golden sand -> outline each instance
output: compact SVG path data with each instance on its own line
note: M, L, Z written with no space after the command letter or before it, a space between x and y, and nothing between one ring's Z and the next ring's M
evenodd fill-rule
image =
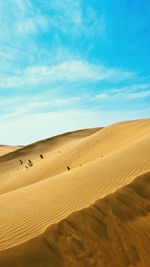
M91 129L74 132L48 139L25 147L0 157L0 251L0 267L22 266L79 267L103 267L107 266L122 267L127 266L148 267L150 262L148 251L150 244L150 218L149 214L150 208L150 188L149 184L150 174L150 119L117 123L102 129ZM33 166L28 166L28 159L32 162Z

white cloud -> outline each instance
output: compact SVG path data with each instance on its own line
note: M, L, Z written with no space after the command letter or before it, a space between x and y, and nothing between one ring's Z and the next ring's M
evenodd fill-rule
M81 35L88 38L103 37L105 33L106 27L106 19L104 14L100 12L96 12L91 6L88 2L87 2L83 8L83 2L80 0L73 1L71 0L59 1L61 0L50 0L49 3L49 8L53 13L52 18L50 21L50 25L55 28L55 31L60 31L65 34L68 34L74 38Z
M137 84L133 84L121 87L122 88L119 88L115 89L117 88L112 88L110 91L113 93L119 93L117 92L123 93L127 93L125 94L138 91L147 89L147 91L150 87L150 83L137 83L139 84L135 83Z
M30 18L26 19L18 23L17 22L16 29L17 33L22 34L29 34L29 33L33 34L36 30L36 24L34 20Z
M12 50L11 53L2 51L0 51L0 59L3 61L8 60L12 60L14 58L13 55Z
M104 100L108 98L108 94L106 93L101 93L96 95L95 94L94 99L99 100Z
M15 3L14 4L15 8L16 6L16 10L19 14L17 15L23 16L27 15L29 10L32 9L31 1L29 0L14 0Z
M83 20L82 31L90 38L94 37L95 38L101 37L103 39L105 37L106 29L106 16L104 14L100 14L95 11L97 10L95 10L89 6L88 8L87 6L87 15L83 17Z
M32 97L29 98L29 97L24 98L20 97L14 97L10 98L0 98L0 107L1 117L6 118L12 118L23 115L24 114L28 114L33 113L38 110L42 108L44 108L51 104L49 102L49 101L41 99L35 99Z
M81 99L80 97L72 97L68 98L56 98L54 101L54 105L59 106L63 106L70 105L78 103Z
M126 97L130 99L144 98L150 96L150 90L148 91L144 91L132 93L128 93Z
M26 18L20 21L16 24L16 29L17 33L25 35L23 34L37 34L41 29L45 30L47 29L49 24L49 20L46 17L42 16L36 16L34 17Z
M142 84L134 84L122 87L116 89L112 88L106 89L101 90L101 93L97 94L93 96L93 100L113 99L129 99L127 100L141 99L150 96L150 85L149 83L146 83Z
M9 4L9 1L0 1L0 34L1 38L0 43L1 49L0 54L0 71L7 73L13 73L11 72L20 68L20 72L13 76L8 76L1 77L0 86L7 87L12 87L18 84L17 86L21 86L23 84L36 84L36 79L38 84L41 78L37 79L27 77L26 73L27 69L21 71L22 66L30 66L35 62L39 64L43 68L48 64L54 62L58 62L57 58L60 57L62 61L76 58L76 49L78 59L80 53L79 49L70 48L71 40L77 39L77 35L82 38L90 38L98 36L100 32L104 32L105 17L103 14L99 14L91 8L89 4L85 5L86 12L83 12L83 6L82 1L78 0L76 1L68 0L64 1L54 0L49 0L45 1L39 0L39 5L35 5L32 0L13 0L13 4ZM59 33L62 32L69 35L70 44L69 42L62 50L62 42L61 38L65 38ZM43 37L48 41L41 46L41 41ZM89 80L91 80L91 70L90 72ZM35 37L39 34L40 38ZM68 54L72 54L72 56L68 56ZM47 36L44 35L46 31Z
M59 64L47 67L48 66L35 66L26 68L24 71L18 71L17 75L13 76L4 76L0 77L0 87L11 87L24 86L50 83L64 81L64 82L85 81L107 81L118 82L122 80L130 79L130 78L134 77L134 73L125 71L115 68L108 68L104 66L91 64L82 60L73 60L60 63Z
M74 1L70 0L63 1L57 0L52 0L49 5L50 9L52 9L54 13L54 21L53 19L54 26L56 26L60 28L60 29L66 27L67 30L70 22L72 25L78 26L82 24L82 18L81 1L79 0Z
M59 97L55 96L51 97L51 93L47 91L46 95L41 93L36 95L37 96L16 97L6 98L0 98L0 109L1 117L6 118L12 118L14 119L15 117L29 114L33 114L41 112L41 113L45 113L48 111L50 111L59 109L64 110L69 108L69 107L73 108L76 104L76 109L79 102L80 104L81 98L77 96L71 97Z

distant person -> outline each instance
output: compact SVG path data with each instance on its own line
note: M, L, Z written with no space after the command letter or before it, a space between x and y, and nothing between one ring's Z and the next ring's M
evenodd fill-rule
M20 160L20 163L23 164L23 162L24 161Z
M40 157L42 160L44 158L43 154L41 154Z
M71 167L67 166L67 169L70 170L70 168Z
M32 164L31 160L28 160L28 166L33 166L33 162Z

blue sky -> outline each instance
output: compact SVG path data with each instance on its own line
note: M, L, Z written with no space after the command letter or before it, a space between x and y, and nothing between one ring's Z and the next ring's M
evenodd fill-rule
M149 50L150 44L150 2L139 0L100 0L4 0L0 0L0 144L27 144L37 140L67 131L82 128L102 126L118 121L124 120L150 117L150 54Z

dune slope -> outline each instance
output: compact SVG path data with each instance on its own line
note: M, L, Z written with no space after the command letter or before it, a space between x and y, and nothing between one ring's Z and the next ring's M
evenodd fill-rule
M1 212L0 221L0 266L66 266L94 266L148 266L149 259L146 249L150 244L149 221L149 208L148 187L150 167L150 119L141 120L118 123L102 129L90 129L83 131L79 131L41 141L19 150L0 157L0 208ZM33 166L26 169L27 159L32 159ZM24 163L19 165L20 156ZM43 160L38 156L42 153L44 156ZM71 167L69 172L67 166ZM133 238L131 235L133 230Z
M0 157L1 157L11 152L13 152L17 150L22 148L22 146L12 146L4 145L0 145Z
M60 148L62 146L67 143L67 144L75 140L79 140L80 139L88 136L104 128L100 127L102 128L95 128L79 130L65 133L60 135L45 139L23 147L18 147L23 149L16 152L15 153L15 148L17 147L14 147L8 146L9 147L10 147L10 153L1 157L0 158L0 163L1 163L16 159L17 158L24 157L21 159L28 158L29 155L38 155L39 152L49 152L49 150L53 152L56 148L56 150ZM4 147L8 147L6 146L4 146ZM13 149L13 147L14 148L14 152ZM11 150L12 147L12 152Z
M124 267L129 266L148 267L150 262L150 254L147 252L150 244L150 189L149 185L150 179L150 173L146 173L136 179L130 184L126 186L114 193L109 195L104 198L97 201L90 207L74 213L57 224L50 227L41 235L19 246L0 252L0 266L10 267L13 266L19 267L24 266L41 267L101 267Z
M83 138L74 139L70 142L63 141L60 146L56 145L55 147L53 146L50 147L44 142L47 152L44 153L44 160L40 161L39 155L43 150L40 144L40 150L38 143L26 148L22 150L18 151L20 156L21 151L26 151L26 157L22 160L26 163L20 166L18 154L10 160L4 161L5 157L0 158L0 176L1 184L0 193L7 192L20 187L34 183L61 173L66 172L68 165L71 169L74 169L89 163L97 159L104 159L112 153L122 149L130 144L148 136L150 132L150 122L149 118L144 120L132 121L114 124L110 126L103 129L97 130L93 133ZM26 160L31 159L33 163L33 168L26 169L25 166L27 165ZM57 138L55 138L55 143L58 144ZM53 145L54 142L50 143Z
M0 158L0 181L1 185L0 189L0 193L20 187L26 184L29 184L36 181L42 180L48 176L47 172L45 172L45 169L51 169L50 163L53 158L59 158L60 155L63 154L64 150L68 150L73 145L80 142L83 139L90 135L103 128L95 128L91 129L80 130L73 132L69 132L61 135L44 140L35 143L22 148L22 149L10 153L1 157ZM28 169L28 162L29 158L33 163L33 168ZM41 161L40 157L41 153L44 157L44 161ZM10 188L7 190L7 183L9 183ZM24 163L20 165L20 159ZM19 185L21 180L24 184ZM58 161L57 161L56 165L59 166ZM14 180L19 183L14 183ZM5 185L6 182L6 187Z

